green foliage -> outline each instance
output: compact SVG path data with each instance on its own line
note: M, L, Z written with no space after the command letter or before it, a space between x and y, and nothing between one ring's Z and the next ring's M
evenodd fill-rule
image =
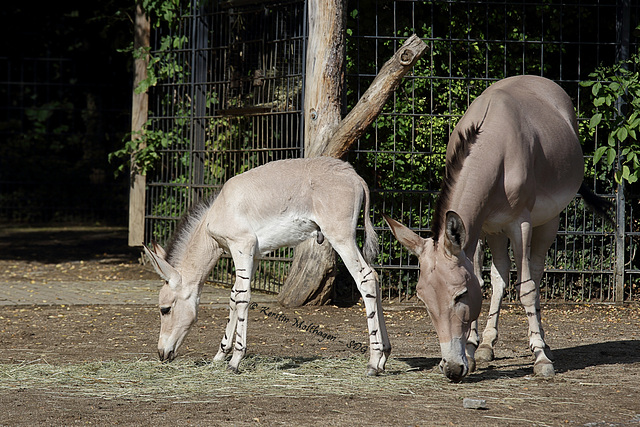
M179 0L143 0L142 3L143 9L151 20L153 27L158 28L166 24L175 25L179 20L182 12L181 1Z
M165 28L170 31L156 33L159 37L157 50L152 51L148 48L144 47L132 52L136 59L147 56L149 60L147 68L147 78L141 82L136 89L136 93L142 93L154 86L160 81L184 82L188 76L184 67L184 63L178 60L176 51L184 48L188 42L187 36L179 29L183 22L183 16L192 7L189 2L185 3L179 0L143 0L143 9L147 15L153 28Z
M218 184L235 175L246 171L258 162L256 151L249 151L252 147L252 140L254 133L251 123L251 119L246 117L220 117L208 119L208 133L216 137L206 139L205 149L214 155L204 161L207 175L213 183ZM247 154L240 156L229 155L240 152Z
M134 134L135 137L126 139L124 146L108 155L109 161L113 161L117 159L124 159L116 169L117 174L124 172L127 166L129 166L132 174L137 173L144 175L153 168L161 156L160 150L168 148L178 137L175 131L170 131L166 132L160 129L150 129L153 121L149 120L145 125L146 130ZM140 141L144 141L144 145L141 145Z
M552 79L567 78L558 74L557 63L552 58L566 55L571 46L559 42L558 36L562 31L556 22L541 26L543 16L553 16L559 12L559 6L548 3L522 8L508 6L501 8L480 4L457 8L444 3L425 4L425 12L433 18L417 28L406 27L398 31L383 26L390 20L380 19L385 7L368 8L360 1L361 10L349 11L348 26L359 29L360 33L347 38L347 74L359 76L348 81L347 96L349 107L354 106L358 95L367 87L366 74L374 75L382 64L398 47L396 41L416 33L429 44L430 49L405 78L371 129L360 140L361 151L352 152L349 159L374 190L374 207L417 230L429 230L438 188L443 176L446 147L450 133L471 102L493 81L513 75L524 74L544 75ZM386 238L387 231L381 235L380 265L407 265L416 263L393 238ZM414 286L416 270L384 270L384 281L391 286ZM378 41L375 45L367 40L368 28L376 28L376 34L390 34L389 41ZM557 259L551 264L559 269L575 268L576 260ZM577 8L575 16L567 16L562 25L576 25L586 12ZM395 2L394 14L402 16L402 4ZM380 218L375 225L386 231L386 224ZM576 211L577 218L585 219L584 208ZM423 6L411 3L417 9ZM360 82L355 88L353 82Z
M640 62L640 56L636 53L631 60L620 62L611 66L601 66L588 76L593 80L582 82L582 86L591 88L592 103L596 112L592 115L588 126L592 131L600 127L607 130L607 141L596 149L593 160L594 164L603 163L609 170L615 169L614 177L618 183L625 181L631 184L637 182L640 175L640 79L636 70ZM619 154L619 165L615 164Z
M147 75L133 91L138 94L147 92L161 82L184 83L189 76L186 65L178 57L178 51L186 46L189 39L179 31L158 32L160 38L156 51L148 47L141 47L135 50L131 47L125 50L131 53L133 59L147 58ZM167 131L153 129L155 120L149 119L141 131L130 135L124 140L124 146L108 155L109 162L118 161L116 174L122 173L125 169L130 168L131 173L139 173L145 175L154 168L160 158L160 150L165 150L175 143L180 142L180 137L182 133L175 130ZM165 28L176 31L183 22L182 17L190 7L190 3L184 4L179 0L143 0L143 9L150 20L152 28ZM176 115L176 123L179 127L185 124L186 111L183 107ZM169 105L176 100L164 99L163 105Z
M187 139L189 124L189 103L178 99L170 99L166 97L161 101L162 105L171 105L175 110L171 119L171 124L166 131L157 125L157 119L151 117L145 124L142 131L130 134L130 137L126 139L123 147L109 154L109 162L118 161L119 165L116 170L116 174L122 173L129 167L131 172L145 175L155 167L161 158L161 151L166 150L173 146L183 146L189 143Z

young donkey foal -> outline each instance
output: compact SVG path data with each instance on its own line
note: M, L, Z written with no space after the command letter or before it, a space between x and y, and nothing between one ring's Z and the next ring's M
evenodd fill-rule
M377 237L369 217L370 198L367 185L348 163L328 157L275 161L248 171L229 180L214 200L196 206L185 218L176 231L166 251L155 243L152 250L144 248L159 275L166 281L160 292L159 300L161 323L158 351L161 360L170 361L176 356L176 352L196 319L200 295L204 281L224 251L230 253L236 269L236 281L231 291L229 320L215 360L223 360L234 350L228 367L236 372L245 353L251 278L257 267L256 259L280 247L292 246L313 237L321 244L325 237L342 259L362 295L366 310L370 341L370 357L367 373L373 376L383 371L391 349L383 317L377 273L369 265L378 252ZM357 248L355 232L363 200L365 237L364 257Z
M439 337L442 355L441 369L450 380L459 380L475 367L474 354L478 345L477 320L481 308L482 294L472 261L478 240L485 234L493 259L491 277L493 288L492 304L481 348L486 358L491 358L497 337L497 324L500 301L509 278L510 262L508 251L509 240L512 246L517 270L516 286L528 318L530 347L535 357L534 373L541 376L553 376L554 370L541 324L539 285L543 273L545 256L557 232L560 212L566 207L581 186L583 178L583 156L578 137L577 122L571 100L559 86L547 79L533 76L519 76L505 79L492 85L473 102L450 136L446 157L446 173L432 223L433 237L423 239L401 224L387 217L387 222L398 240L420 258L420 272L417 294L427 307Z

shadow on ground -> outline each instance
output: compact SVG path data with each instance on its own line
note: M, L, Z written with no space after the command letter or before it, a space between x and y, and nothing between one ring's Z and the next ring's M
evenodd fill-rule
M582 370L586 368L608 365L619 365L632 364L640 362L640 340L622 340L605 342L555 349L553 352L555 360L554 365L556 373L563 373ZM529 355L518 357L498 358L491 362L485 363L480 363L475 373L465 378L463 382L474 383L507 377L512 378L520 378L533 375L533 357ZM397 358L410 366L412 370L427 371L434 369L438 366L440 359L420 357Z
M423 371L428 371L438 366L440 362L439 358L413 357L399 357L398 360L403 362L407 364L412 370Z
M640 340L622 340L620 341L611 341L557 349L553 350L555 360L554 364L557 372L564 372L583 369L595 366L621 364L631 364L640 362Z
M58 263L77 260L104 259L108 261L119 262L136 261L140 255L140 249L129 247L127 243L127 228L113 227L45 227L23 228L0 226L0 260L11 260L34 261L44 263Z
M583 370L589 367L597 367L607 365L626 365L640 362L640 340L622 340L597 343L563 348L553 349L554 367L557 374ZM476 376L467 378L468 382L478 382L489 379L497 379L502 377L519 378L533 375L533 358L530 354L516 359L512 358L497 359L483 366L479 366ZM508 365L501 364L501 360L517 361Z

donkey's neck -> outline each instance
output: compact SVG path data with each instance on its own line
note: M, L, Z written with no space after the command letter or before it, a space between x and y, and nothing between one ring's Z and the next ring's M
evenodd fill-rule
M481 234L482 226L482 222L484 217L483 212L485 210L484 201L475 194L473 193L469 193L467 198L461 199L461 203L453 205L450 210L455 211L460 217L464 223L467 235L465 245L463 249L465 253L468 257L472 257L475 251L476 246Z
M186 235L181 238L175 245L174 250L168 258L169 263L181 273L184 282L191 283L197 282L200 286L205 280L221 256L223 251L218 244L209 234L203 221L200 221L197 225L193 226Z
M462 219L466 229L467 237L464 249L466 255L470 257L474 254L477 243L482 231L483 225L491 210L492 196L495 191L497 180L495 174L496 169L492 164L493 159L483 157L481 149L475 149L466 160L451 192L446 210L455 211Z
M496 160L482 148L482 134L481 125L484 119L476 124L471 123L462 130L455 130L450 138L447 150L446 173L442 186L442 190L435 209L433 231L437 240L443 240L446 232L446 215L447 211L453 211L459 215L464 224L467 236L464 250L467 256L472 256L481 232L483 222L486 216L488 199L495 184L495 174L491 164Z

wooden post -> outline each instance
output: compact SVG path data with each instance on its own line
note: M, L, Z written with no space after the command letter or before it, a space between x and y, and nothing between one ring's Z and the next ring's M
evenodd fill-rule
M131 160L131 174L129 204L129 227L128 242L129 246L139 246L144 244L145 195L146 177L138 172L135 167L135 153ZM136 93L135 88L147 77L148 55L141 55L135 59L134 70L134 80L132 100L132 120L131 124L132 138L140 138L141 133L148 118L148 92ZM134 49L148 48L150 44L150 23L142 7L142 3L137 1L134 32Z
M305 127L305 158L324 155L330 137L337 128L341 118L341 104L344 75L345 39L346 13L344 0L309 0L308 7L309 34L306 55L306 67L304 101ZM302 243L296 247L291 268L279 295L279 301L283 306L292 307L308 304L321 305L327 303L331 297L336 273L336 254L329 244L318 245L311 239Z
M318 0L309 0L309 45L307 51L307 70L305 86L305 153L307 157L324 155L336 157L342 157L380 112L388 98L398 86L403 77L427 50L427 45L414 34L383 67L376 78L351 112L341 122L339 113L343 79L344 41L344 19L340 20L338 13L344 14L343 6L340 1L322 2L324 7L318 8ZM331 298L335 273L335 253L327 243L319 245L311 238L296 247L292 267L279 295L279 303L288 307L325 304Z
M346 1L338 0L309 0L308 5L309 32L306 56L306 68L304 97L305 131L305 157L313 157L325 155L328 142L340 123L344 75L345 43L346 11L344 9Z

